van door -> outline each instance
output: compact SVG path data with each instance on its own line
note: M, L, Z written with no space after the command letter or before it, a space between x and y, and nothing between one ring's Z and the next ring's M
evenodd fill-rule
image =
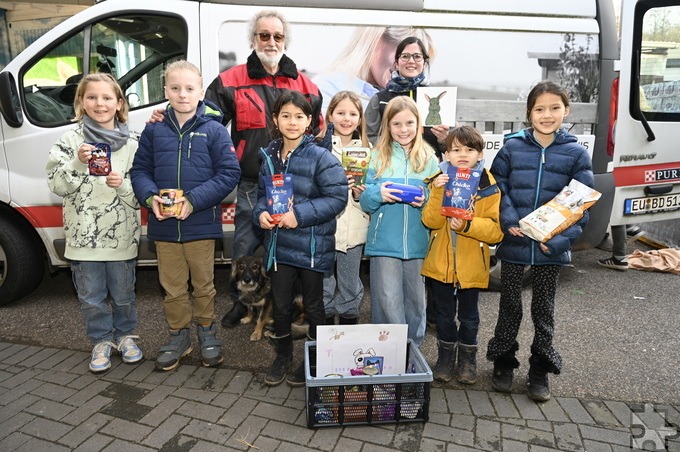
M45 183L45 165L49 149L66 130L73 127L75 90L82 75L91 72L107 72L113 74L121 85L131 108L128 121L131 131L141 132L153 109L165 102L162 75L165 66L169 61L188 58L200 64L198 32L189 33L189 28L198 23L198 4L193 2L176 2L169 13L165 1L151 0L140 3L132 1L104 2L89 8L42 37L18 56L4 71L11 73L18 87L24 120L19 127L11 127L3 123L5 152L9 178L9 196L11 204L28 218L42 237L53 265L64 265L61 209L62 199L50 192Z
M611 218L611 224L625 224L673 219L680 216L680 1L645 0L624 1L621 22L621 57L618 114L615 128L613 160L611 164L616 188Z

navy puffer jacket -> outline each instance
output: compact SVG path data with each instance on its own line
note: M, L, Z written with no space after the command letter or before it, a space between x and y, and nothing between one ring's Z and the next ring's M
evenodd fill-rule
M533 136L533 129L529 128L506 136L504 144L492 164L491 171L502 193L500 214L501 226L505 236L496 251L496 256L503 261L528 265L565 265L571 262L571 248L589 219L587 210L581 220L545 243L549 249L549 253L542 253L539 243L527 237L517 237L507 233L510 227L519 227L519 220L550 200L574 179L593 188L593 175L591 161L584 147L577 143L577 138L565 130L556 132L554 141L546 148L542 147Z
M336 218L343 210L347 203L348 190L347 177L338 159L327 150L315 144L312 136L306 134L297 148L290 153L285 167L285 173L292 174L294 199L293 210L299 226L293 229L281 229L277 227L265 233L265 262L268 268L277 263L308 269L325 273L333 268L335 261L335 242ZM264 186L264 178L269 177L282 166L278 155L283 141L274 139L266 149L260 149L263 157L259 180L258 201L253 211L253 221L259 226L259 217L266 209L266 194Z
M216 106L208 101L200 101L196 115L180 128L173 110L169 106L164 115L164 121L147 125L141 135L138 148L131 171L131 179L135 193L141 205L151 209L147 203L148 198L159 193L159 189L172 188L182 189L186 197L193 207L193 212L183 222L171 217L159 222L153 214L149 214L147 236L152 240L181 242L222 237L221 202L236 186L240 177L240 168L229 133L221 124L221 113Z

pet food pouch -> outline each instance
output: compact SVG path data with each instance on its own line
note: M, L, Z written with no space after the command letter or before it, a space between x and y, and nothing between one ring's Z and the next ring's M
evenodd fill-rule
M93 176L107 176L111 171L111 149L109 145L105 143L88 143L94 146L92 153L91 158L88 162L89 174Z
M343 148L342 155L342 165L347 175L353 177L355 185L364 185L370 157L370 150L366 147L349 147Z
M544 243L574 224L583 216L585 210L589 208L600 198L601 193L572 178L568 186L564 187L557 196L523 218L519 220L520 229L524 234L537 241Z
M481 176L481 171L473 168L456 167L451 165L447 168L447 172L449 179L445 186L441 212L445 216L458 218L468 220L472 220L474 211L474 203Z
M165 217L174 216L178 216L181 212L183 202L176 202L175 199L183 197L183 190L179 189L161 189L159 192L159 196L164 200L160 205L160 211L161 215Z
M284 174L278 173L264 179L265 189L267 200L267 209L273 219L273 223L277 225L283 215L292 209L294 199L293 186L293 179L292 174Z

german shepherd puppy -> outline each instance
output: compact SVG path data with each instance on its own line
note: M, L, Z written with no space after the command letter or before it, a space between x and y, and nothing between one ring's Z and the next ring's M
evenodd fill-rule
M259 341L263 335L269 334L265 330L273 327L273 300L271 282L263 265L262 257L250 256L233 259L231 265L231 277L236 284L239 294L239 302L247 307L247 314L239 321L243 324L248 324L255 320L255 328L250 337L250 341ZM294 339L306 336L309 328L304 311L299 283L294 288L296 295L294 301L294 320L291 326Z

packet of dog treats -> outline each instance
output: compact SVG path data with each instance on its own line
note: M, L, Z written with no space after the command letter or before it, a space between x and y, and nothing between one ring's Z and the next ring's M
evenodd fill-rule
M267 209L273 219L273 224L278 224L283 215L292 209L294 199L293 186L293 179L292 174L284 174L278 173L264 179L265 189L267 200Z
M342 155L342 165L347 175L353 177L355 185L364 185L370 157L370 149L366 147L349 147L343 148Z
M449 179L444 189L444 194L442 202L441 214L448 217L453 217L468 220L472 220L474 211L474 203L481 176L481 171L473 168L457 167L451 165L446 169Z
M601 197L601 193L573 179L555 197L526 216L519 221L520 229L524 234L537 241L544 243L574 224L581 219L586 209L590 208Z
M87 143L94 146L91 158L88 162L89 174L95 176L107 176L111 171L111 149L109 145L105 143Z

